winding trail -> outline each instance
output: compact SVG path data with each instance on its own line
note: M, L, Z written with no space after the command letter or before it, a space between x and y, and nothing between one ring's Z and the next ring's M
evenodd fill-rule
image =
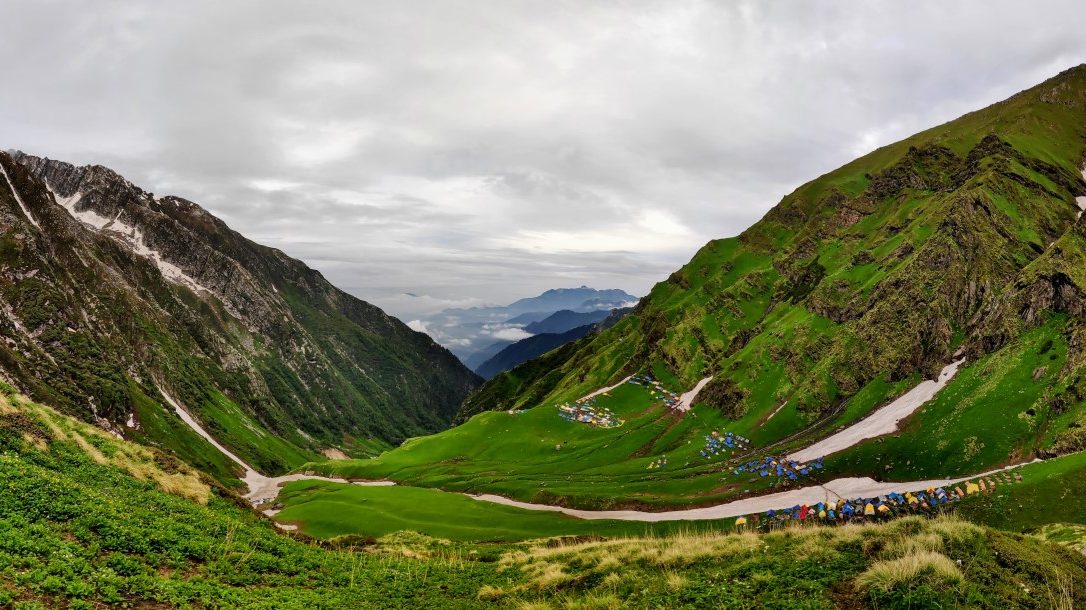
M933 487L945 487L1021 467L1024 463L965 477L898 482L881 482L868 477L839 478L826 483L737 500L707 507L656 512L635 510L583 510L553 505L524 502L493 494L462 494L475 500L535 511L555 512L583 520L614 520L648 522L722 519L786 508L801 504L813 505L819 502L879 496L894 492L918 491ZM818 453L814 457L841 450L866 439L896 430L897 423L933 397L953 377L963 359L946 366L937 380L927 380L857 424L789 457L797 460L806 459L808 452ZM217 441L159 385L159 390L167 402L184 422L245 471L243 481L250 491L244 497L255 505L277 498L282 484L299 480L314 480L370 486L396 486L394 481L358 481L297 473L273 478L262 475ZM683 400L691 403L698 393L711 378L702 379L691 391L682 395ZM629 376L616 384L600 389L585 397L590 398L614 389L627 381ZM265 516L274 517L279 511L273 509L264 511ZM276 524L286 530L296 529L296 526Z
M244 497L254 505L273 500L278 496L281 486L289 482L301 480L314 480L370 486L384 486L395 485L394 481L350 481L346 479L304 474L292 474L275 477L269 477L261 474L216 440L158 383L159 391L166 401L189 427L215 447L225 456L240 466L245 473L242 479L248 489Z
M789 508L796 505L813 505L819 502L875 497L894 492L920 491L932 487L945 487L1020 467L1023 463L971 476L951 479L936 479L906 482L879 482L867 477L841 478L823 484L743 499L708 507L658 512L631 510L586 510L522 502L491 494L469 495L472 499L530 510L554 512L585 520L615 520L649 522L722 519Z

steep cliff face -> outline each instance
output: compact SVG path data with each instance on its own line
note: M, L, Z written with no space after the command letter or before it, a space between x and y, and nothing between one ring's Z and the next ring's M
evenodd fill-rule
M279 472L333 446L357 453L445 427L478 379L443 348L373 306L334 288L317 272L277 250L254 244L194 203L175 197L154 197L103 166L82 167L26 155L0 155L6 178L0 186L0 303L6 315L0 322L0 371L33 396L124 433L167 445L198 465L224 474L230 467L220 463L163 408L163 392L171 394L257 469Z
M1086 149L1086 67L1077 67L1007 100L876 151L798 188L740 237L711 241L685 266L657 285L629 317L608 331L580 343L544 369L527 367L495 377L474 396L486 398L487 408L507 408L572 397L638 370L649 369L685 388L707 375L727 391L726 416L756 423L773 418L774 437L784 437L827 419L858 392L920 374L930 377L959 353L975 359L1012 344L1025 332L1052 321L1068 339L1076 335L1083 311L1083 229L1076 198L1086 194L1080 170ZM1076 373L1069 367L1060 383L1075 385Z

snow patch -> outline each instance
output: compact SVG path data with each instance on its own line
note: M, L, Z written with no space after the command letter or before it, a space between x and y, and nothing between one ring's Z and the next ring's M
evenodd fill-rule
M57 203L66 210L77 220L94 229L99 230L109 224L110 220L106 217L100 215L90 209L79 211L75 208L83 197L83 193L78 191L67 197L63 197L49 187L49 189Z
M7 173L2 164L0 164L0 174L2 174L10 189L17 203L26 217L34 227L40 229L40 226L28 209L20 195L15 189L13 184L10 180Z
M201 291L214 294L211 290L201 284L197 280L186 273L178 266L166 260L160 252L147 246L144 236L141 230L120 220L120 214L101 229L118 234L125 240L135 253L153 262L163 276L168 280L187 287L197 292Z
M128 224L120 219L121 211L112 219L103 216L90 209L79 211L75 207L84 195L80 191L66 197L60 195L49 186L57 203L67 210L74 218L96 230L114 233L122 237L135 253L152 261L166 279L194 290L215 294L211 290L201 284L176 265L166 260L161 253L147 246L142 232L136 227Z
M612 386L608 386L597 390L581 398L580 401L584 401L603 394L619 387L631 379L634 375L631 375L624 378Z
M1077 214L1076 218L1080 218L1086 209L1086 196L1080 196L1075 198L1076 203L1081 211ZM1084 180L1086 180L1086 166L1081 171Z
M681 412L689 411L692 406L694 400L707 383L712 380L712 375L699 381L694 388L680 396L679 401L675 408Z
M864 440L895 432L900 421L910 415L931 399L953 378L964 359L960 359L943 368L937 380L925 380L889 404L877 410L871 415L857 423L815 444L788 456L787 459L802 462L813 460L851 447Z

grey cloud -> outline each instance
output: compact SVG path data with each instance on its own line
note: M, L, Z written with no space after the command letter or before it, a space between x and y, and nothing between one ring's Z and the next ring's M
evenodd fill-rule
M282 1L151 3L10 0L0 5L1 146L78 162L107 164L157 194L173 193L201 203L245 234L308 261L340 286L407 319L446 304L504 303L551 287L586 284L643 294L709 240L739 233L794 187L867 151L1003 98L1086 58L1082 3L989 1L888 3L658 0L609 3L534 1L324 2L316 5Z

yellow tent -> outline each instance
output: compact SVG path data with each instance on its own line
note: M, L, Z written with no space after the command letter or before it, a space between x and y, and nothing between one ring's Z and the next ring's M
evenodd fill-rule
M889 507L884 504L878 507L878 511L885 514L886 513L890 511Z
M736 527L746 525L747 521L746 517L742 517L737 518L735 523Z
M976 484L972 482L967 482L966 487L966 494L971 495L980 492L980 487Z
M865 507L864 512L865 516L872 516L876 514L874 504L868 503Z
M824 519L827 517L827 513L825 510L821 510L818 514L819 518Z

